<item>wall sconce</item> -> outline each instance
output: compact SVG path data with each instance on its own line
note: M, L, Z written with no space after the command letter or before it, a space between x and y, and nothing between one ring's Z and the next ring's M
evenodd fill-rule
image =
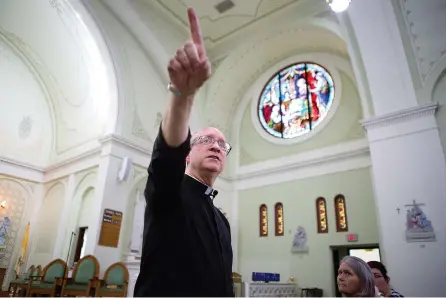
M7 206L6 201L3 201L0 205L1 208L6 208L6 204Z

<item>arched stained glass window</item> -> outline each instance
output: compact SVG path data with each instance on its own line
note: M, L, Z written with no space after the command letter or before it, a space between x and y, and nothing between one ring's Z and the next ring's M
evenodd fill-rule
M275 236L284 236L284 217L283 204L279 202L275 204Z
M259 209L259 213L260 229L260 237L267 237L268 235L268 221L267 206L264 204L262 204Z
M326 201L323 197L319 197L316 201L317 217L317 233L328 233L327 213L326 202Z
M299 137L309 132L319 125L327 114L332 104L334 97L334 84L331 75L321 66L314 63L303 62L289 66L281 70L268 81L263 90L260 97L258 107L258 116L262 126L267 132L275 137L289 139Z
M343 195L340 194L335 197L334 202L335 211L336 219L336 224L337 232L347 232L348 230L348 223L346 207L346 203L345 198Z

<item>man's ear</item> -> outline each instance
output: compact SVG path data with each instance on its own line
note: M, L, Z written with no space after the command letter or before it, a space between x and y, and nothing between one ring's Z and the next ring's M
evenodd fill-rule
M190 156L189 154L186 158L186 165L189 165L190 161Z

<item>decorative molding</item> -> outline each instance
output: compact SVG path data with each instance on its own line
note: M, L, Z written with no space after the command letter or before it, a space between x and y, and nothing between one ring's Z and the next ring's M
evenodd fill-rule
M416 62L421 80L424 84L428 76L435 67L438 62L446 55L445 40L446 33L445 28L445 0L434 0L422 2L418 0L400 0L400 5L410 39L413 50L416 57ZM434 31L429 34L427 34L427 30Z
M151 140L148 133L143 126L140 119L139 118L138 114L135 109L133 114L132 131L132 135L145 140L151 141ZM134 104L136 105L135 101Z
M240 167L236 178L240 179L263 176L267 171L269 174L280 171L288 171L310 165L324 164L325 163L332 160L338 160L358 156L366 153L369 154L369 150L368 141L364 139L348 142L347 142L298 154L265 161L250 165Z
M127 140L121 136L114 134L109 134L98 139L101 144L109 143L107 142L119 144L132 149L140 153L147 154L145 155L150 155L152 151L135 144L130 141Z
M235 177L231 179L236 190L247 189L313 177L347 171L370 167L371 163L368 140L362 139L315 150L299 154L266 161L246 166L240 167Z
M414 119L426 117L434 115L436 111L438 104L436 103L429 103L427 104L413 107L399 111L386 114L385 115L375 116L365 120L362 120L361 123L368 131L376 128L390 126L399 123L410 121Z

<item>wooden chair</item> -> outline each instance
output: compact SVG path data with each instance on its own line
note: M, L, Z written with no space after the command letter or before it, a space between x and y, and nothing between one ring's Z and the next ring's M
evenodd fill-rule
M86 297L90 296L91 292L94 287L99 275L100 267L98 260L92 255L87 255L77 262L73 271L72 278L64 279L61 295L62 297L66 295L71 296L81 296Z
M34 294L49 295L52 297L56 296L57 288L63 283L60 281L66 279L68 272L66 263L60 259L56 259L51 262L44 268L42 276L38 276L30 278L30 280L27 291L27 297L31 296Z
M19 292L21 297L24 296L26 296L26 294L30 280L42 275L42 269L41 265L38 265L34 270L30 277L28 281L25 282L18 285Z
M8 293L11 293L13 297L15 295L17 291L21 284L28 283L28 282L35 269L35 265L31 265L23 277L20 277L16 275L16 279L10 281L8 289Z
M126 297L127 293L128 284L129 278L129 273L127 267L122 262L118 262L109 266L107 270L105 271L103 279L98 281L96 286L95 297Z

